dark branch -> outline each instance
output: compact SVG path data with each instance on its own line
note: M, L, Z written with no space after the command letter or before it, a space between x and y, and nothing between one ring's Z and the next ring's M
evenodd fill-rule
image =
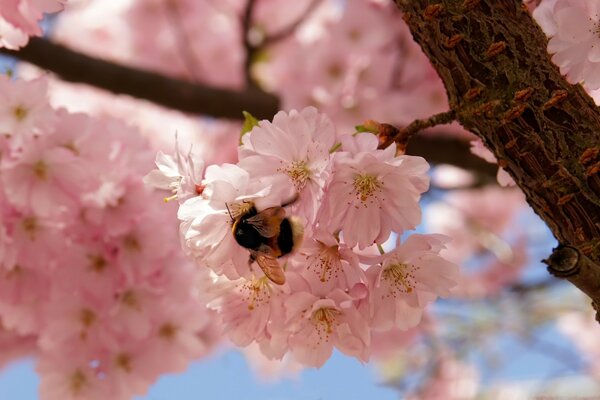
M65 81L89 84L116 94L124 94L151 101L157 104L189 113L209 115L218 118L241 119L243 109L260 119L271 118L279 109L279 99L254 87L239 91L192 84L183 80L169 78L154 72L137 69L95 58L73 51L65 47L40 38L31 38L29 44L17 52L1 48L0 53L28 62L55 73Z
M0 50L1 53L26 61L53 72L66 81L84 83L116 93L144 99L169 108L193 114L201 114L219 118L242 120L242 111L247 110L260 119L271 119L279 109L279 102L278 98L253 88L242 91L232 91L197 85L181 80L169 78L159 74L120 65L81 54L39 38L31 38L28 46L17 51ZM451 164L475 172L482 183L494 183L497 167L471 154L468 141L449 136L416 135L410 142L406 153L424 157L432 164Z

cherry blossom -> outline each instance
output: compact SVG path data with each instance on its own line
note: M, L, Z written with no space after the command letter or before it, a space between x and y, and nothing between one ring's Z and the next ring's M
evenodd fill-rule
M330 232L342 231L346 242L351 248L358 244L361 249L376 243L382 243L388 239L392 230L399 233L409 229L414 229L421 219L421 213L418 203L420 196L428 187L429 179L426 174L429 167L423 158L411 156L395 156L395 144L384 150L377 150L377 140L372 134L361 134L354 137L347 136L342 138L342 153L336 155L331 179L327 187L323 208L318 218Z
M41 36L42 31L38 24L42 19L45 13L54 13L61 10L66 0L1 0L0 5L0 47L6 47L10 49L16 49L26 44L28 40L28 36Z
M272 175L278 172L288 176L299 197L298 203L290 209L296 213L306 217L308 221L313 222L322 193L323 186L328 177L329 157L329 151L334 145L336 141L335 129L330 119L312 107L308 107L299 112L294 109L289 113L280 112L274 116L273 122L263 121L256 127L242 138L243 144L240 148L240 166L246 170L254 177L260 177Z
M591 0L546 0L533 11L533 15L549 37L548 52L553 54L552 60L560 67L562 73L566 75L571 83L582 83L589 89L600 89L600 8L598 2Z
M458 266L443 259L439 255L448 239L442 235L430 235L412 234L402 244L398 238L396 247L393 251L384 255L381 264L371 266L367 273L372 282L372 288L373 326L388 330L393 325L401 329L407 329L415 326L419 323L424 306L435 300L437 296L449 296L451 288L456 285L458 278Z

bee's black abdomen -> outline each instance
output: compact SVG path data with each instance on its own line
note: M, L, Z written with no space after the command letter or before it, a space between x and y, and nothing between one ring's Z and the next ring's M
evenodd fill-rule
M291 253L294 245L292 228L289 220L286 217L281 223L280 228L280 232L277 241L278 246L281 252L281 255L285 255Z

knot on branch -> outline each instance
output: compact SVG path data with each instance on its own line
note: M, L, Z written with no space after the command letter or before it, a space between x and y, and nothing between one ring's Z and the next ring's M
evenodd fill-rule
M579 251L573 247L560 245L552 251L553 252L548 259L543 260L544 263L548 265L547 270L553 275L560 278L565 278L577 274L580 269L579 261L580 257Z

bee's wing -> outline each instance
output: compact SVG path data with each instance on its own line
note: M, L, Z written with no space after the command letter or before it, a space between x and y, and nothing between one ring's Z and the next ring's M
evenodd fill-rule
M284 271L277 259L267 254L258 252L253 252L253 256L259 266L264 273L267 277L269 279L276 284L282 285L286 282Z
M272 207L264 210L252 217L246 219L245 222L252 225L262 236L270 238L279 234L281 223L285 217L285 210L281 207Z

